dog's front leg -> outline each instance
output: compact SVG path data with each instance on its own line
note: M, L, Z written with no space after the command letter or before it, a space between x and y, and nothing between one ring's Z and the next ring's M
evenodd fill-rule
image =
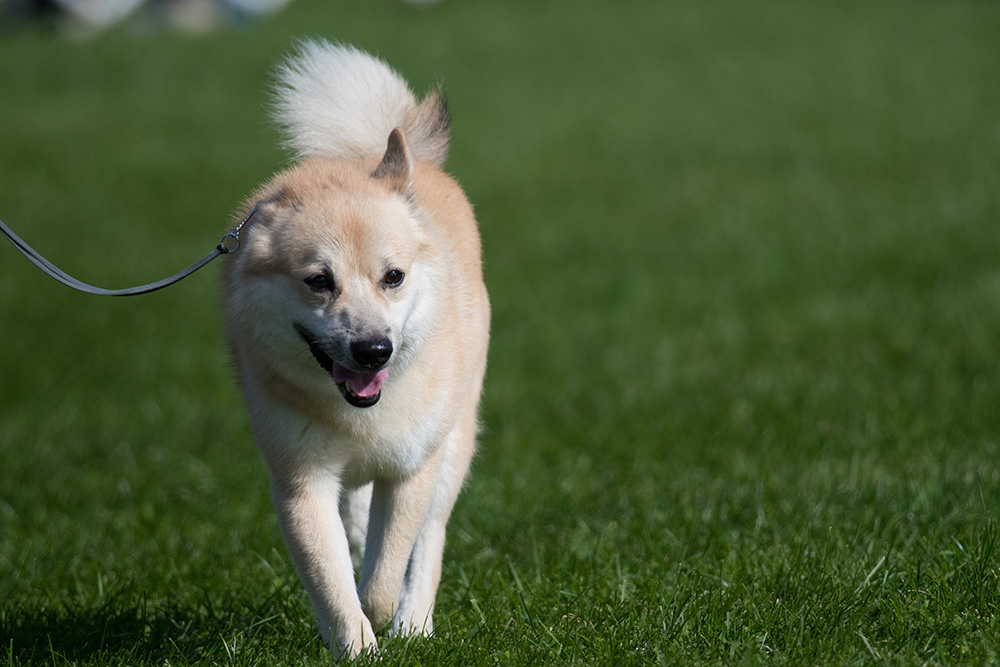
M313 474L290 480L272 480L273 501L279 517L284 538L309 596L322 634L335 655L356 655L365 648L376 648L373 627L362 610L355 586L349 545L338 509L338 503L341 487L340 480L334 474Z
M379 479L374 482L367 539L358 589L363 608L375 628L382 628L389 624L397 608L404 577L413 547L431 501L442 453L440 447L417 472L405 479Z
M419 534L412 550L401 591L399 606L393 621L393 632L401 634L429 634L433 632L433 613L437 589L441 578L442 557L445 545L446 525L470 465L474 450L477 427L476 413L471 411L462 422L458 424L446 439L443 450L444 454L438 470L432 498Z

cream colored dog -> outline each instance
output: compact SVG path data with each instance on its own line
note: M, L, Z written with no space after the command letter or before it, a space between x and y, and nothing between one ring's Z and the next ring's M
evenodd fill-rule
M242 231L242 248L227 259L223 280L227 336L258 444L269 469L273 500L285 539L314 608L321 632L335 653L351 655L375 646L375 632L390 624L393 633L430 633L447 522L471 461L477 432L477 411L488 353L489 304L482 278L480 239L472 210L458 185L441 170L448 146L448 115L439 91L418 104L404 81L380 60L346 46L309 41L281 68L275 112L300 160L297 166L278 174L248 201L257 210ZM354 566L361 571L355 586Z

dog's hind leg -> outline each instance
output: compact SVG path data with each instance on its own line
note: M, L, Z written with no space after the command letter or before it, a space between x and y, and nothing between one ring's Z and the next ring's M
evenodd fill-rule
M370 483L357 488L345 488L341 494L339 509L350 548L352 563L356 572L361 568L369 518L373 484Z

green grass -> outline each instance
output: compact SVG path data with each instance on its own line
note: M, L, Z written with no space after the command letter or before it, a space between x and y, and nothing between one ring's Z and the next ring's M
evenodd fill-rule
M466 189L480 217L495 320L480 453L451 523L434 639L389 642L380 664L475 665L589 664L983 664L1000 662L1000 17L997 2L569 2L449 0L424 11L393 0L295 4L272 20L199 37L121 30L84 43L0 26L0 218L73 275L110 288L154 280L187 264L213 247L245 193L285 161L263 108L270 67L300 36L315 35L351 42L382 55L422 90L443 79L455 121L450 168ZM215 267L177 287L146 297L114 301L70 292L0 246L0 665L284 665L328 662L272 513L266 479L220 342Z

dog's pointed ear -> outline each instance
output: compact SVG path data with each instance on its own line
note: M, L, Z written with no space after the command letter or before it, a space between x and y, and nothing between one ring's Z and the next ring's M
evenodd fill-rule
M259 193L259 197L253 202L253 218L256 226L266 227L271 225L276 220L284 219L300 207L300 200L297 194L284 184Z
M396 128L389 135L386 152L372 175L376 179L383 180L398 192L404 194L408 191L413 163L404 135L400 129Z
M291 188L286 185L281 185L271 191L265 193L263 197L255 203L258 209L276 210L283 209L297 209L300 205L300 201L298 196Z

